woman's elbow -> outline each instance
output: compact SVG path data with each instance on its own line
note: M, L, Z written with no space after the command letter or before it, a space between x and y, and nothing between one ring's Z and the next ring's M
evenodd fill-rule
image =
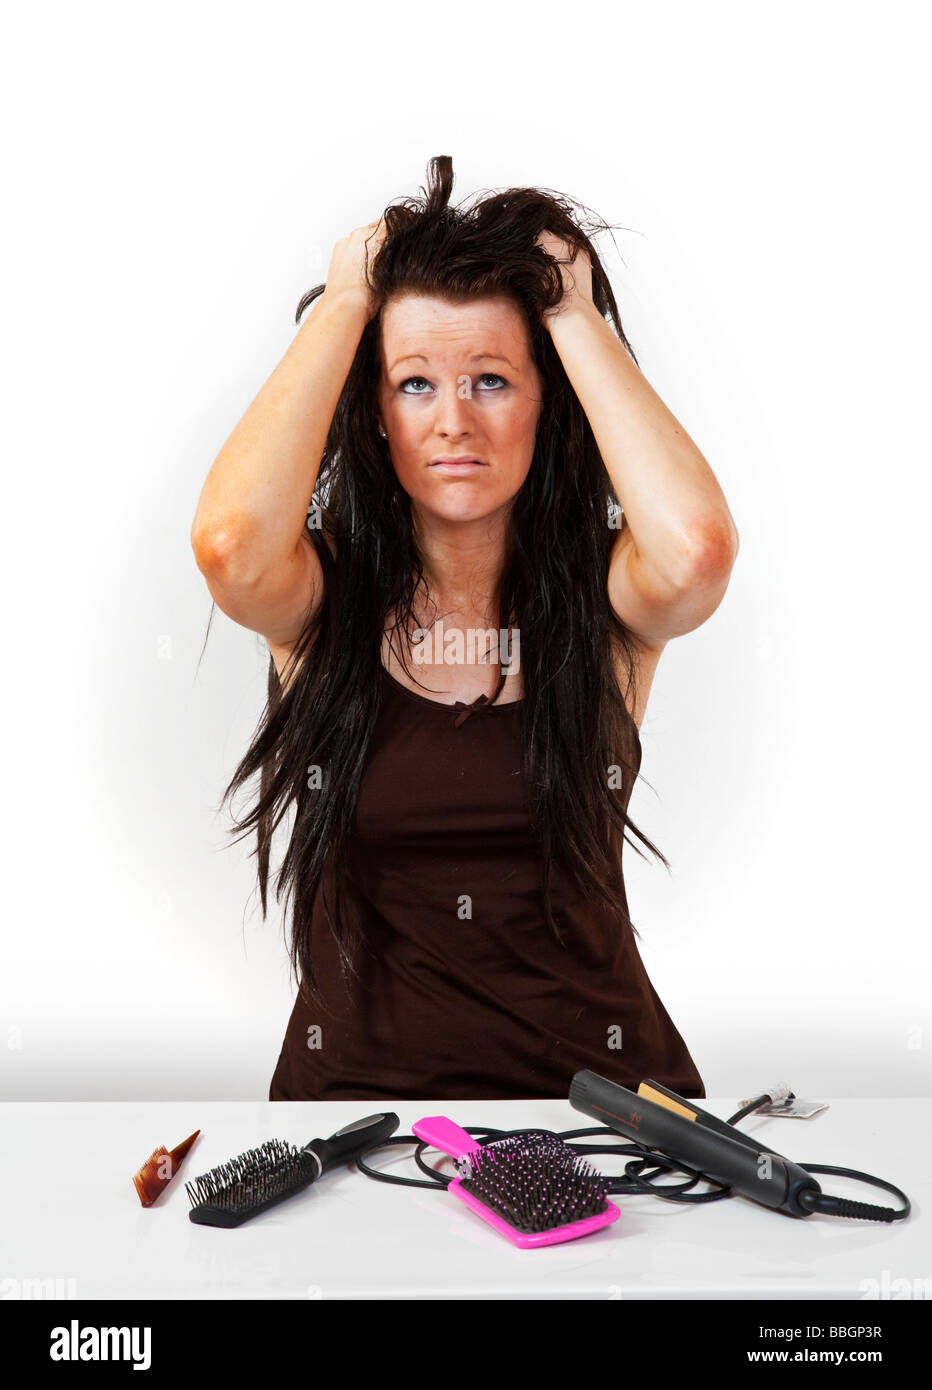
M739 551L739 539L737 529L731 516L727 515L713 518L696 527L692 534L690 550L690 577L693 584L697 582L720 581L730 575Z

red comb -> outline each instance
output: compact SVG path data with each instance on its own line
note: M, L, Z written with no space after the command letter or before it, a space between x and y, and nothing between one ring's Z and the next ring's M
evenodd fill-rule
M200 1132L199 1129L170 1151L163 1145L157 1148L134 1176L133 1181L141 1203L145 1207L152 1205L176 1173L182 1161L189 1151Z

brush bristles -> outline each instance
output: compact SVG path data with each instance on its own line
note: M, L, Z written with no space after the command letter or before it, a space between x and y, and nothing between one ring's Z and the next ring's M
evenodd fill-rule
M607 1192L604 1179L592 1166L554 1136L532 1134L525 1136L512 1136L470 1153L465 1163L461 1186L481 1201L516 1230L525 1233L545 1232L598 1214L605 1209Z
M207 1206L229 1211L252 1209L288 1193L304 1184L317 1170L317 1162L313 1156L284 1141L275 1139L245 1153L184 1184L192 1207Z

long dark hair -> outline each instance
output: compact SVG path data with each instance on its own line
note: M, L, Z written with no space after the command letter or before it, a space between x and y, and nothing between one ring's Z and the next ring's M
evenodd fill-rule
M521 187L477 197L472 206L449 206L454 174L449 155L430 160L423 199L406 198L384 209L385 240L366 270L377 311L365 327L332 420L313 497L307 500L320 524L308 526L324 575L324 600L297 640L282 679L269 659L267 704L252 742L224 793L220 807L259 771L259 797L247 815L233 819L237 841L254 828L263 919L267 916L270 852L274 831L293 804L295 824L275 882L276 900L293 901L290 959L305 998L316 1004L319 994L311 948L311 924L317 890L345 972L354 973L366 929L349 904L347 867L356 799L381 698L381 656L386 617L398 614L407 631L422 573L408 496L400 486L377 422L381 310L389 299L411 292L462 302L506 295L522 312L544 391L532 464L510 510L499 602L502 626L517 624L524 684L523 743L532 831L540 848L544 916L548 929L564 944L549 896L552 868L561 869L586 895L599 897L624 929L637 933L624 906L621 854L627 828L669 868L667 859L637 828L624 810L640 765L640 737L625 702L637 679L637 648L607 602L607 574L615 530L608 519L619 505L592 431L540 315L563 297L559 264L534 243L547 229L591 257L593 300L637 363L623 330L610 283L589 236L610 226L551 190ZM300 299L295 322L327 286L321 283ZM618 688L618 666L627 671L627 695ZM321 786L307 773L319 767Z

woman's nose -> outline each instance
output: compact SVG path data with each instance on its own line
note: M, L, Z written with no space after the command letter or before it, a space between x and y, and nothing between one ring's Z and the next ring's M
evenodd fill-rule
M442 387L436 405L436 424L447 433L464 432L469 429L473 407L471 392L465 396L458 384L450 387Z

